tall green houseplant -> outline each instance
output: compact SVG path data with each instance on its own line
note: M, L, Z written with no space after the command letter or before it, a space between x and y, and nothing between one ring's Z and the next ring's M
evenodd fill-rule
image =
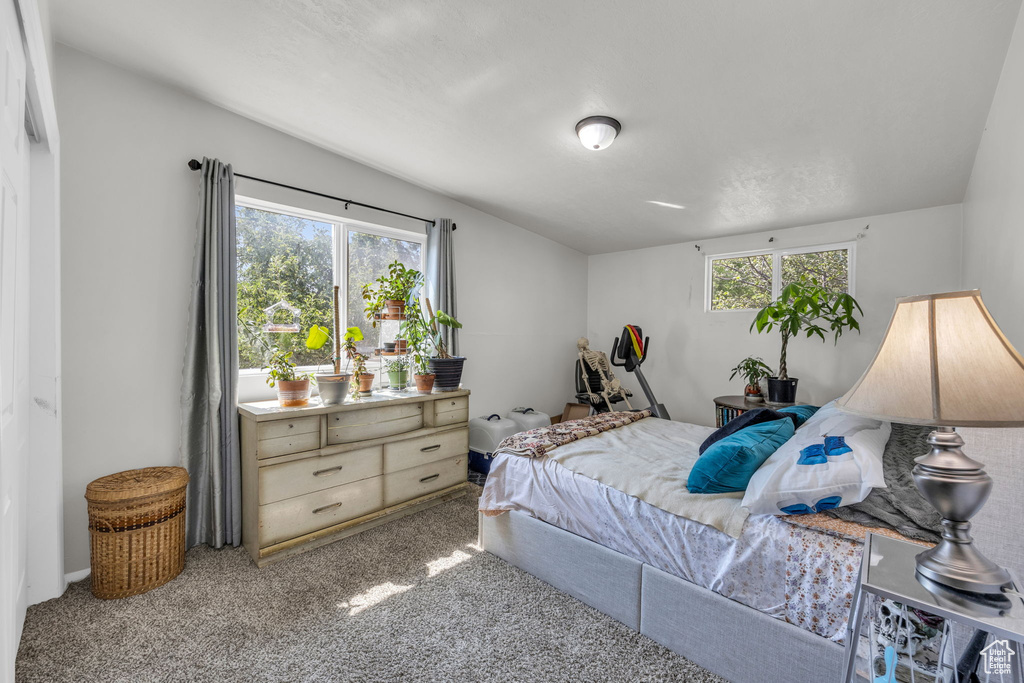
M832 291L804 276L799 280L786 286L777 299L758 311L750 327L750 331L769 332L778 329L781 335L781 347L778 376L768 378L770 403L791 403L795 401L797 379L788 377L787 355L790 338L804 333L807 338L817 336L824 342L826 333L832 333L835 344L846 330L861 330L856 314L863 315L863 311L857 301L849 293Z

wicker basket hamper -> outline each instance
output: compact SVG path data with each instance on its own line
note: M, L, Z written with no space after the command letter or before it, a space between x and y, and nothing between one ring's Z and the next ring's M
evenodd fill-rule
M189 477L185 469L178 467L152 467L121 472L103 477L90 483L86 490L91 548L91 588L96 598L111 599L140 594L166 583L178 575L184 567L185 541L185 497Z

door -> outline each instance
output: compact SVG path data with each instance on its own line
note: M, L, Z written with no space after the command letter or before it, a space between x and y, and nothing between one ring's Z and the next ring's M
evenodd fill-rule
M0 683L13 680L14 664L26 607L26 504L28 444L28 275L28 142L25 128L26 59L14 0L0 0Z

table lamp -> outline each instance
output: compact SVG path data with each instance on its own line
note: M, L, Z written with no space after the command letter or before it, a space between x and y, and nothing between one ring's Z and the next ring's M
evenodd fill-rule
M921 494L941 514L943 530L939 544L917 555L917 572L925 578L953 589L975 593L999 593L1011 580L1008 572L984 556L971 541L969 520L985 505L993 483L981 464L962 453L963 441L953 427L1024 427L1024 360L999 329L982 301L979 290L899 298L890 324L872 363L851 390L836 402L841 411L876 419L937 427L927 438L932 451L916 459L912 475Z

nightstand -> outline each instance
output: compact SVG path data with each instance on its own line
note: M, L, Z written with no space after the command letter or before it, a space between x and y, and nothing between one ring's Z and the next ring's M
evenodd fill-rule
M716 426L720 428L733 419L746 411L758 408L768 408L775 409L795 405L806 405L802 402L792 403L770 403L765 400L757 401L751 401L741 394L731 396L721 396L714 399L716 415Z
M909 608L915 608L945 619L941 648L945 655L939 657L939 667L948 669L939 680L957 680L948 662L955 662L962 653L964 642L954 643L950 635L952 623L989 633L978 668L983 680L986 667L992 681L1024 681L1024 647L1024 597L1019 593L1021 584L1011 570L1011 575L1016 591L1006 591L996 600L981 602L969 594L956 591L934 584L927 587L917 578L915 556L925 548L917 544L869 533L863 551L860 576L851 607L851 616L847 630L844 670L847 683L864 679L856 677L857 646L865 619L870 620L865 611L870 595L895 601ZM872 680L889 681L887 675L875 679L872 672ZM887 668L896 666L887 662Z

